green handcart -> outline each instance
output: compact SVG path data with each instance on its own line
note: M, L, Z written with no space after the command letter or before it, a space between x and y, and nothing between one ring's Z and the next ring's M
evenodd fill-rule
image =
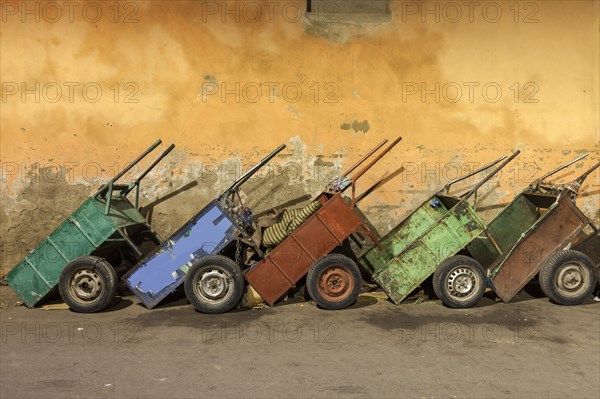
M28 307L34 307L58 287L62 298L73 310L80 312L96 312L105 308L113 299L117 290L118 276L140 260L162 241L139 210L140 181L175 147L172 143L138 178L128 184L115 183L151 152L162 143L158 140L137 158L87 200L7 274L6 279L9 285ZM127 195L135 189L135 203L130 202Z
M364 270L387 294L394 303L398 304L435 272L438 265L451 256L461 253L467 244L483 233L487 233L487 226L478 213L476 207L478 190L519 154L518 149L509 158L505 156L475 171L450 182L426 201L381 240L381 247L374 247L359 257L359 262ZM495 165L496 167L470 190L461 196L449 195L450 187L456 183L486 171ZM479 298L480 293L474 289L485 290L485 284L475 284L471 281L463 281L465 294L460 298L461 302L468 302ZM485 272L481 266L467 267L469 279L485 282Z

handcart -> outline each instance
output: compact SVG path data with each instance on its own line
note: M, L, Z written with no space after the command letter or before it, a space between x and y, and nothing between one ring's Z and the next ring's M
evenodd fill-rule
M162 241L139 211L139 193L141 180L175 147L172 143L136 180L128 184L117 184L118 180L162 143L158 140L137 158L87 200L7 274L6 281L28 307L34 307L58 286L62 299L76 312L96 312L102 310L114 299L118 282L118 272L122 272L147 254ZM126 196L135 189L135 203L133 205Z
M458 256L462 258L467 245L482 234L489 234L488 227L477 212L477 194L479 189L519 154L518 150L509 157L505 156L486 166L450 182L428 199L382 239L382 247L374 247L359 257L359 261L364 270L387 294L394 303L398 304L437 270L446 259ZM459 303L469 303L478 298L485 288L485 270L479 265L469 261L457 274L451 275L461 281ZM460 196L449 195L450 186L481 173L496 165L490 173L479 181L472 189Z
M379 242L370 230L367 223L357 211L356 204L364 195L357 198L355 192L357 180L397 144L401 140L400 136L363 168L349 177L352 172L375 153L387 140L381 143L347 171L331 186L316 198L319 207L314 213L262 259L246 271L244 276L253 289L271 306L302 278L306 275L306 285L309 296L323 309L342 309L355 302L360 291L361 280L360 271L354 261L345 255L333 251L340 247L351 234L356 233L362 236L367 236L378 246ZM352 186L352 194L349 200L343 197L343 191Z
M553 302L564 305L577 305L590 295L595 287L598 269L598 230L594 224L576 205L575 201L579 190L587 176L599 167L600 162L593 166L571 183L555 184L546 181L549 177L586 157L587 153L548 173L530 185L505 208L488 225L489 239L480 235L467 248L473 259L487 269L490 285L501 300L507 303L539 273L539 282L542 290ZM449 305L453 305L453 269L443 264L437 272L437 292ZM451 264L453 260L447 260L445 264Z
M228 188L207 205L126 274L123 279L132 292L150 309L154 307L186 281L186 275L192 270L193 277L198 279L196 290L198 298L188 295L193 304L200 310L209 313L218 313L227 311L236 305L243 295L244 283L239 264L242 246L253 248L260 257L262 253L252 237L255 229L252 218L252 210L244 205L240 192L242 185L287 146L281 145L261 161L234 181Z

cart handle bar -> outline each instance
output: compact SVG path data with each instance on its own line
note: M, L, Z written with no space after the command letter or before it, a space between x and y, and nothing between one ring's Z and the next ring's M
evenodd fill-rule
M175 144L171 144L143 173L137 178L133 184L134 185L138 185L143 178L165 157L175 148Z
M402 140L402 137L399 137L381 152L368 164L361 170L351 177L352 185L365 173L372 167L386 154ZM381 148L380 144L377 148ZM373 152L368 156L372 155Z
M351 184L347 186L342 190L342 193L346 189L351 185L352 187L351 202L351 206L353 209L356 205L356 181L367 171L385 155L403 139L400 136L395 140L387 147L381 152L367 165L361 170L354 175L351 179ZM363 199L369 193L368 189L363 195L359 196L359 200Z
M389 141L385 138L384 140L371 150L361 159L357 162L341 175L342 176L347 176L365 161L385 144Z
M466 179L482 172L494 166L507 157L507 155L503 155L503 156L496 160L466 175L457 178L447 183L442 189L437 192L439 193L446 192L446 194L449 192L450 186L458 182L462 181Z
M581 185L585 180L589 174L590 174L596 169L599 167L600 167L600 162L597 163L585 172L578 178L575 181Z
M586 153L559 167L546 174L538 179L537 180L538 182L546 179L550 176L555 174L571 165L580 160L588 156L589 154L590 153Z
M520 150L516 150L515 152L497 167L487 176L483 179L472 189L461 197L466 200L471 196L484 184L488 181L497 173L502 169L517 156L520 154Z
M249 170L234 181L218 198L222 197L233 191L237 190L253 175L261 168L280 152L287 147L285 144L282 144Z
M128 165L112 179L100 188L94 196L95 197L101 194L108 189L108 187L114 183L131 169L138 163L147 155L155 149L163 142L159 139L132 162Z

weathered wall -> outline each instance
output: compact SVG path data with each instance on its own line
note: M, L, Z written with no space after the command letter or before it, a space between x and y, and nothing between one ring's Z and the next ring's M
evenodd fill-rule
M489 189L484 201L488 217L541 172L588 151L592 155L574 169L578 171L598 160L599 118L599 2L587 1L553 2L463 2L386 1L390 14L351 14L361 8L342 8L323 0L306 16L304 0L267 2L231 1L184 2L172 1L121 2L116 9L113 2L3 2L0 38L2 204L0 230L2 245L0 275L6 272L98 187L157 138L176 143L178 149L145 180L143 203L152 207L152 222L162 234L170 233L211 199L235 175L281 143L289 144L285 153L247 187L251 201L260 210L320 191L326 179L384 138L405 137L397 149L364 179L363 188L386 173L398 175L360 205L383 234L437 187L458 173L515 149L522 149L521 157ZM598 172L586 184L587 195L577 200L586 213L598 220Z

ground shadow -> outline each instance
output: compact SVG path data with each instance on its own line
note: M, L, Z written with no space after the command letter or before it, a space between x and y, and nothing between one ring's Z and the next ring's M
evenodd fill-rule
M168 295L156 305L153 309L165 309L177 307L187 306L189 303L185 294L184 286L183 284L178 287L173 292ZM145 308L145 304L144 306L140 301L137 305Z
M103 310L102 313L108 313L118 311L126 308L133 304L133 300L127 299L120 297L122 298L117 298L115 302L110 306Z

